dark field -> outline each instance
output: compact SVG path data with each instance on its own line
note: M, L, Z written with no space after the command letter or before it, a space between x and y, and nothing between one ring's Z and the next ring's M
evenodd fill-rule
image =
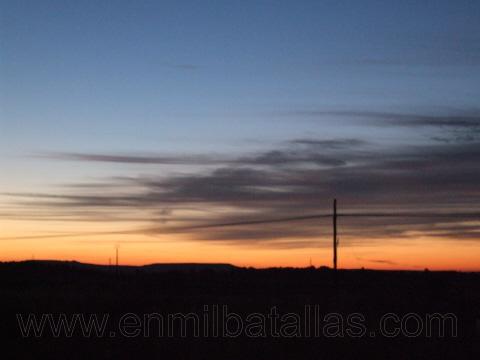
M127 359L132 358L201 359L260 358L293 359L300 358L407 359L478 358L480 347L480 274L447 272L403 272L356 270L341 270L336 274L328 269L275 269L261 270L237 268L227 265L174 265L162 266L113 268L60 262L0 263L0 284L2 353L10 355L3 358ZM43 330L35 335L33 330L24 335L15 315L20 313L24 326L30 314L35 314L38 322L47 314ZM95 313L100 324L107 315L103 332L84 333L78 315L87 323ZM63 317L68 321L77 319L69 333L62 330L56 321Z

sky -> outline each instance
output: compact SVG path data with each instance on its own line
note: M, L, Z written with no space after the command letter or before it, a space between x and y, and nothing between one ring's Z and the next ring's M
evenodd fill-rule
M159 262L227 262L246 267L331 265L331 217L258 224L254 221L329 214L335 197L339 207L339 266L347 268L480 270L480 3L476 1L386 1L17 1L1 0L0 9L0 261L31 259L74 260L104 264L114 259L116 246L123 264L143 264ZM374 214L383 216L345 216L341 214Z

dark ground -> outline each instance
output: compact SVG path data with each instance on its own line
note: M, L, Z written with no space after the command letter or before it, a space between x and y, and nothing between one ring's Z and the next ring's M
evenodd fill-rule
M11 355L2 358L129 359L155 358L176 359L255 359L260 358L291 359L309 358L316 359L444 359L480 358L480 273L371 271L365 270L343 270L336 273L327 269L276 269L260 270L236 268L228 265L208 266L183 265L179 266L121 267L117 275L115 268L56 262L24 262L20 263L0 263L0 297L2 353ZM44 313L51 314L55 320L63 313L70 320L74 314L84 314L87 319L92 314L109 316L104 336L83 336L78 326L69 338L64 332L57 338L47 324L41 336L22 336L16 313L26 322L29 313L36 314L38 321ZM194 323L186 321L186 337L181 337L179 322L169 337L166 331L159 337L158 322L150 322L148 336L144 336L144 314L160 313L166 324L168 313L196 313L200 322L200 338L193 335ZM223 306L228 306L227 313L238 313L245 325L265 319L265 326L249 327L250 334L263 337L248 337L244 331L237 337L222 337L222 325L216 326L220 337L212 337L214 305L218 305L218 316L222 316ZM395 313L400 322L393 319L385 325L389 333L400 327L404 331L392 338L380 333L380 320L385 313ZM133 323L122 335L119 330L119 319L126 313L134 313L142 320L141 325ZM446 322L442 337L440 322L427 322L428 314L454 314L457 323ZM275 336L270 316L274 306L278 314L276 330L282 333ZM358 313L364 317L355 323L348 315ZM237 323L230 319L227 325L233 334ZM297 327L294 314L288 317L287 313L299 314L301 323ZM325 337L326 326L329 333L337 331L335 337ZM305 321L306 308L310 308L309 322ZM137 328L141 334L131 337L124 336L134 333ZM210 336L203 336L207 322ZM326 321L324 315L338 312ZM315 318L318 330L315 335ZM401 318L406 322L402 328Z

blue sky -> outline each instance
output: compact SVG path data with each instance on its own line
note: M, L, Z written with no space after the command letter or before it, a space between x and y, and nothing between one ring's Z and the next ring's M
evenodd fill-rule
M340 109L374 111L420 112L427 113L455 109L473 108L478 105L480 76L480 5L473 1L263 1L239 2L121 1L109 2L87 1L3 1L1 29L2 77L2 128L8 135L2 145L22 151L81 149L89 148L115 150L164 150L162 146L200 149L215 141L221 148L232 141L283 139L312 131L324 132L331 127L327 120L317 129L297 115L287 122L274 113L283 111L334 110Z

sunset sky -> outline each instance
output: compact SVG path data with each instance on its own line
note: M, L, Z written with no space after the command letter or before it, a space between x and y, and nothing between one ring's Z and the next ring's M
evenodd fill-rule
M372 1L10 1L0 1L0 261L31 259L58 259L107 264L119 246L121 264L143 264L161 262L223 262L246 267L331 265L331 217L259 224L249 222L331 213L333 197L338 199L339 214L410 214L406 216L339 217L339 267L351 268L480 270L480 1ZM238 222L236 226L211 226Z

